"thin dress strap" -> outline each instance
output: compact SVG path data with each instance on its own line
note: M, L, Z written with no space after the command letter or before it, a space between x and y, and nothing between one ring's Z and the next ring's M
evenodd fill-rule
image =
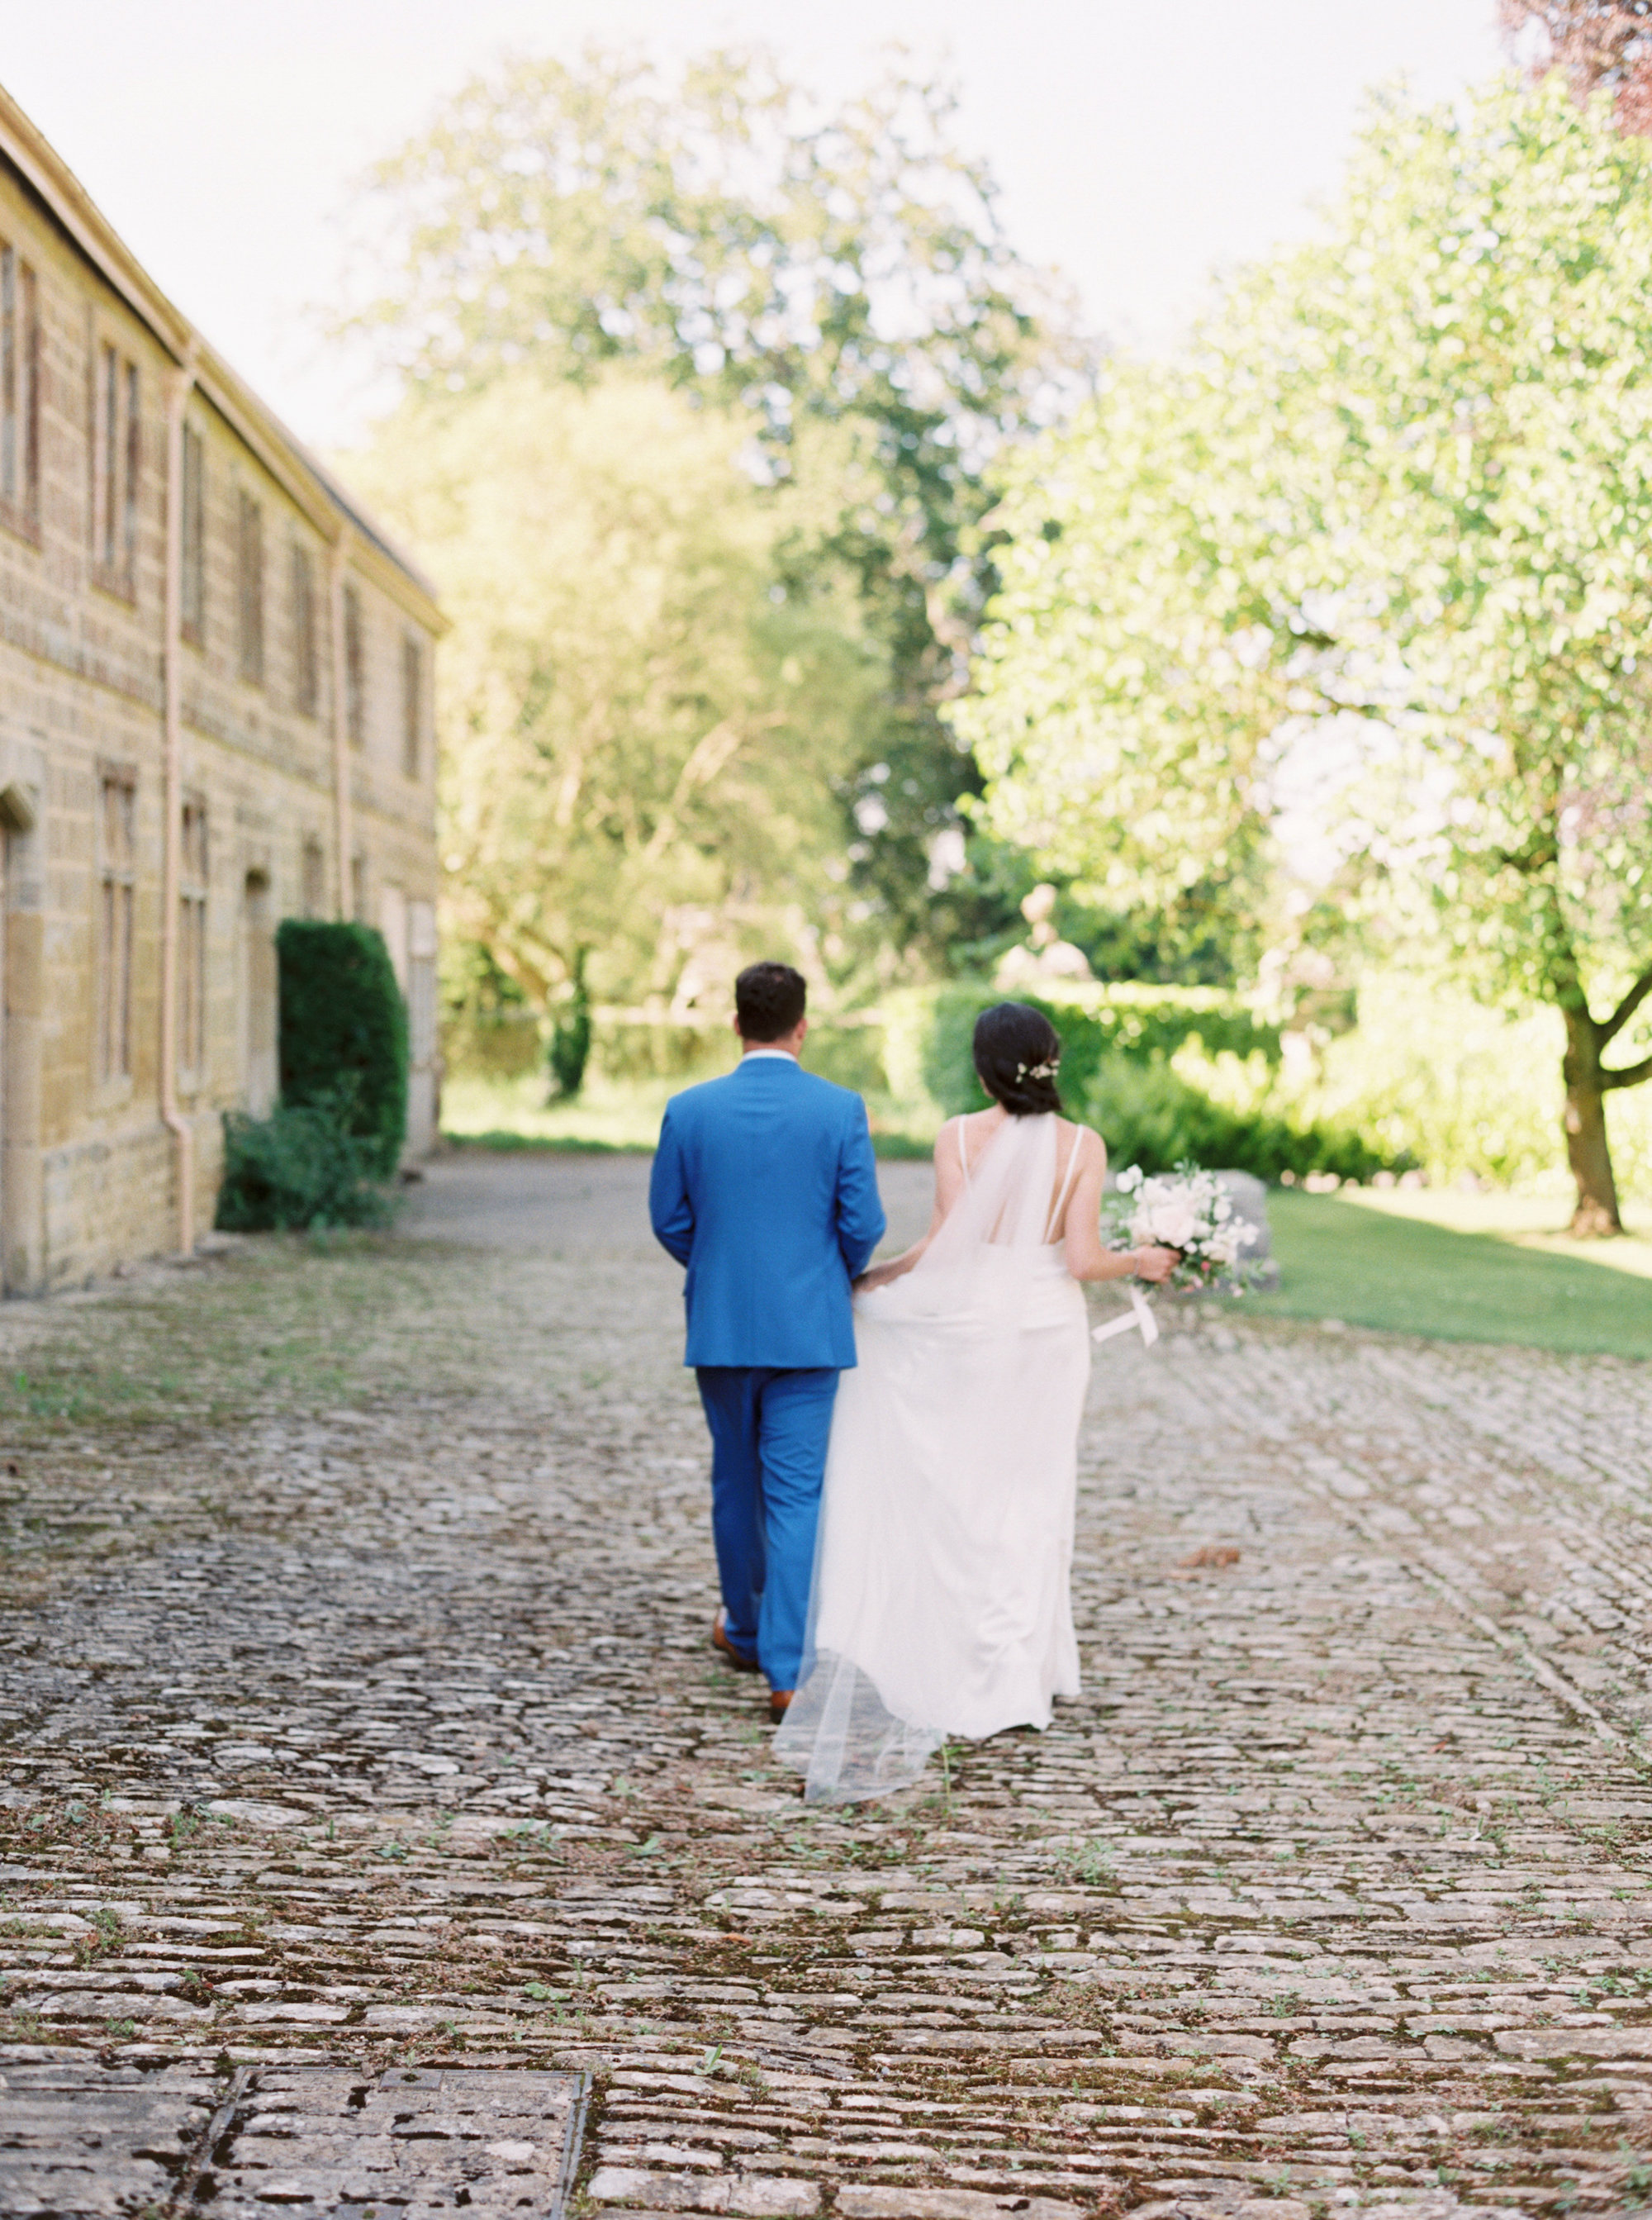
M1084 1127L1075 1127L1075 1139L1056 1202L1046 1225L1046 1240L1052 1243L1062 1238L1060 1232L1082 1146Z
M964 1120L960 1117L956 1128L960 1163L966 1187L969 1180L969 1167L965 1146L964 1132Z

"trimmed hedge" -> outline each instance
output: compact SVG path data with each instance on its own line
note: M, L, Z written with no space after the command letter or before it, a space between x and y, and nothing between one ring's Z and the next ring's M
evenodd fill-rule
M980 1108L988 1101L974 1075L972 1032L982 1011L1007 999L1022 1001L1046 1014L1063 1042L1060 1082L1064 1100L1080 1105L1105 1059L1117 1054L1138 1061L1168 1058L1195 1033L1212 1057L1229 1049L1243 1058L1260 1050L1271 1064L1281 1058L1279 1028L1259 1022L1238 996L1220 989L1129 985L1078 987L1057 998L1001 991L985 982L905 990L889 996L886 1063L892 1091L902 1097L925 1092L950 1116Z
M1223 989L1138 984L1080 985L1052 995L1007 993L983 982L961 982L900 991L888 998L885 1062L892 1092L907 1099L926 1094L949 1116L980 1108L988 1101L975 1076L971 1052L974 1023L982 1010L1007 999L1023 1001L1045 1013L1063 1039L1060 1087L1069 1113L1094 1124L1107 1139L1111 1161L1119 1168L1136 1163L1150 1174L1170 1170L1183 1159L1251 1172L1269 1181L1322 1170L1362 1182L1380 1169L1403 1169L1413 1160L1374 1146L1353 1128L1319 1122L1301 1126L1264 1108L1236 1111L1213 1100L1173 1069L1169 1058L1195 1035L1210 1058L1229 1051L1244 1059L1259 1052L1271 1067L1281 1062L1280 1028L1259 1021L1241 998Z
M379 932L356 923L286 919L276 934L280 998L279 1066L282 1107L292 1110L327 1103L346 1118L346 1131L365 1144L366 1177L390 1179L396 1170L407 1131L408 1046L407 1013L387 947Z
M1286 1171L1300 1178L1313 1171L1362 1182L1381 1169L1407 1169L1412 1158L1379 1151L1352 1129L1318 1123L1300 1126L1270 1112L1239 1112L1213 1101L1160 1059L1142 1063L1116 1053L1106 1058L1076 1104L1069 1095L1069 1107L1102 1132L1113 1166L1138 1165L1150 1175L1170 1171L1185 1158L1220 1169L1244 1170L1275 1184Z

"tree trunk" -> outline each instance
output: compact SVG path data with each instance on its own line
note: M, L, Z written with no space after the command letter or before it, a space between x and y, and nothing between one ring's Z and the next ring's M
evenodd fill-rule
M1622 1234L1623 1229L1606 1129L1598 1025L1587 1011L1566 1011L1568 1040L1562 1069L1567 1089L1564 1122L1568 1162L1576 1186L1576 1204L1569 1231L1574 1238L1590 1238Z

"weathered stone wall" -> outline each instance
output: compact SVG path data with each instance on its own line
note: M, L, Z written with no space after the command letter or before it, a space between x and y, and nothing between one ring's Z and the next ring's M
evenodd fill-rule
M4 838L5 1002L0 1043L0 1203L5 1287L11 1291L66 1286L176 1244L173 1147L160 1115L167 348L1 161L0 239L36 272L40 327L40 495L37 518L0 508L0 786L24 797L35 822ZM178 1072L179 1105L196 1133L198 1224L211 1223L223 1111L266 1099L272 1042L271 936L284 915L334 913L340 883L334 770L334 665L327 539L265 457L197 390L187 415L205 455L203 625L183 649L183 783L185 799L205 808L207 842L204 1052L199 1069ZM424 601L373 539L357 532L348 571L362 607L366 729L352 757L351 901L368 923L403 920L397 968L410 992L429 994L434 973L408 945L427 940L435 889L432 646ZM100 779L115 770L133 781L135 818L129 1071L106 1077L97 1068ZM139 372L135 537L129 577L98 565L92 383L100 348L109 344ZM263 524L264 670L256 683L242 673L237 550L242 494L258 502ZM319 683L312 707L302 702L293 548L309 554ZM416 776L405 764L402 655L408 633L421 639L424 676ZM433 1070L416 1073L412 1138L424 1147L433 1139Z

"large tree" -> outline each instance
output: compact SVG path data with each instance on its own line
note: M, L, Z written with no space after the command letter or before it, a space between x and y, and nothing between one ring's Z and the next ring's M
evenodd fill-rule
M694 1019L708 1005L721 1017L732 971L756 954L781 948L817 972L843 906L843 833L833 797L887 683L887 653L867 629L853 572L820 556L822 526L801 486L760 490L744 466L745 422L637 376L614 371L582 389L549 385L521 365L476 396L410 397L352 468L385 514L422 548L439 575L455 630L445 649L441 844L451 942L485 953L530 1006L557 1013L589 993Z
M376 294L360 316L413 390L453 401L525 365L548 381L584 383L612 365L629 365L745 416L753 436L753 468L776 480L850 458L821 543L822 560L852 571L888 659L885 689L838 778L852 872L886 941L935 953L988 927L978 892L945 864L957 845L955 799L978 782L937 710L958 684L986 572L976 529L986 503L982 468L998 444L1036 421L1076 355L1048 288L1006 242L988 172L957 151L951 95L899 71L835 109L811 102L761 53L713 53L680 71L593 47L576 61L519 60L465 88L423 134L376 171L362 210ZM851 434L826 448L804 437L812 424Z
M1162 896L1229 852L1287 739L1357 769L1342 829L1397 908L1420 914L1488 993L1551 1001L1565 1019L1565 1135L1580 1234L1620 1229L1604 1107L1611 1092L1652 1078L1652 1054L1630 1043L1652 995L1652 150L1617 130L1605 99L1581 109L1557 78L1530 90L1503 84L1456 113L1381 105L1323 240L1237 282L1185 354L1170 365L1116 367L1077 430L1011 464L1002 516L1012 539L974 698L959 715L988 776L990 824L1115 891Z

